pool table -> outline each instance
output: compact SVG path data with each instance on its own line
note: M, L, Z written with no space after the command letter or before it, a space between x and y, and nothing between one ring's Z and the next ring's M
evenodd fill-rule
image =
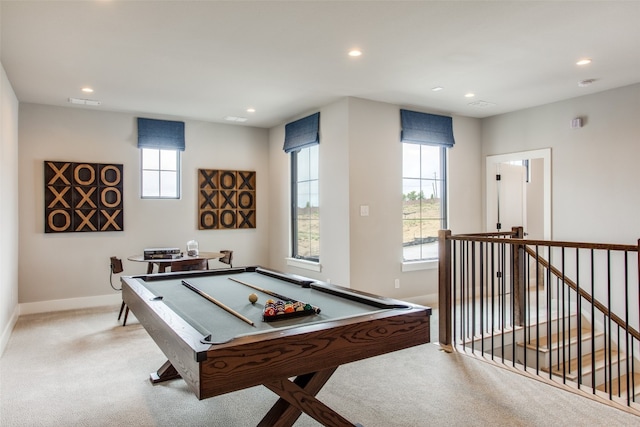
M357 291L351 289L258 267L237 268L130 276L122 277L122 292L124 301L169 360L150 377L153 383L181 377L200 400L262 384L281 397L262 420L258 426L291 426L303 412L327 426L350 426L354 425L315 397L337 368L343 364L426 343L430 340L430 308ZM270 299L278 301L274 295L310 304L318 309L299 317L287 313L274 321L264 316L265 303ZM259 299L252 304L248 298L253 292Z

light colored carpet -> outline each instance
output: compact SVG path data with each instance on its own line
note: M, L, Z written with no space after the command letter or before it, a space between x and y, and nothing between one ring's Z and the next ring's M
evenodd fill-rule
M118 307L104 308L24 316L20 318L0 362L0 425L4 427L23 426L255 426L277 398L263 386L198 401L181 379L152 386L147 375L164 363L165 357L133 316L125 328L116 321ZM345 365L339 368L319 394L319 398L347 418L366 427L425 426L639 426L640 418L627 413L512 373L464 355L443 353L436 344L422 346ZM304 415L296 422L297 427L318 426L315 421Z

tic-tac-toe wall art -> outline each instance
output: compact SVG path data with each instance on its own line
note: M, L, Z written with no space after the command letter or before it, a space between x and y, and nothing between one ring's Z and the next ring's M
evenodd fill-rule
M198 213L199 229L229 229L256 228L256 171L235 171L221 170L199 169L198 174Z
M44 161L45 227L45 233L73 232L123 231L123 165L116 164L83 163L52 161Z

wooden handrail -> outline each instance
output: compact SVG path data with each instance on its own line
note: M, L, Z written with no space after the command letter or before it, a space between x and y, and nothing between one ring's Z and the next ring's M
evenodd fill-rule
M595 306L601 312L605 315L609 311L606 306L593 297L582 288L579 288L576 283L562 274L562 272L555 267L550 265L548 261L541 257L535 251L528 247L525 247L526 252L531 256L535 258L537 262L550 271L555 276L560 279L587 301ZM636 339L640 340L640 333L629 325L622 319L614 313L610 313L610 318L619 326L623 328L633 335Z
M597 243L575 242L557 241L535 240L511 238L501 238L497 242L519 245L521 245L555 247L566 247L582 249L590 249L638 252L638 246L630 245ZM495 234L463 234L447 236L447 239L454 240L469 240L470 237L477 242L496 242L497 239L490 237ZM510 232L505 235L514 235Z

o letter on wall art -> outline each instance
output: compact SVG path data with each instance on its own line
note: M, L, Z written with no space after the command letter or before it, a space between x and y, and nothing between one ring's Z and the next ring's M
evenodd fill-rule
M223 229L256 228L256 173L252 171L235 171L199 169L198 178L199 229L203 230L210 229Z
M44 161L45 227L45 233L70 232L123 231L123 165L119 164L78 163L68 162Z

